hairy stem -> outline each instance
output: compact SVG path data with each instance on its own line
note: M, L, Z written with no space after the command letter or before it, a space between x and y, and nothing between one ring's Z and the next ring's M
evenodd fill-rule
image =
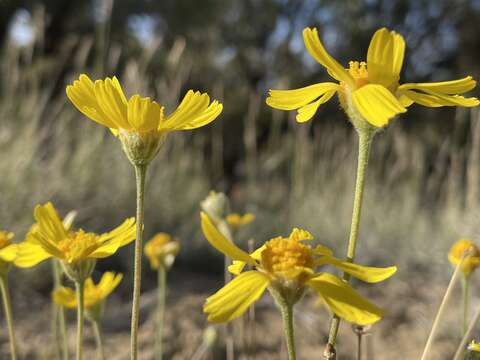
M165 311L166 289L166 275L167 269L163 266L159 266L158 271L158 292L157 315L157 324L155 340L155 360L162 360L163 354L163 337L164 321Z
M83 340L84 318L84 280L75 282L76 287L77 305L77 331L76 354L76 359L81 360L83 353Z
M348 244L346 260L350 262L354 261L357 244L361 215L364 189L365 185L365 178L370 152L371 144L374 134L373 130L361 130L358 132L359 136L358 160L354 199L350 233ZM327 348L334 349L340 323L340 319L338 316L334 315L331 321L328 342ZM350 279L350 275L344 272L343 279L348 282ZM329 354L335 354L335 351L328 351ZM332 357L326 357L328 358L332 359Z
M138 335L139 313L142 267L142 241L144 218L144 193L146 169L146 165L135 165L136 185L136 235L135 248L134 271L134 283L131 320L131 360L137 360L138 356Z
M1 290L4 309L5 316L7 324L9 339L10 351L12 360L17 360L16 342L14 328L11 301L8 283L8 274L6 273L0 276L0 286Z
M289 360L296 360L295 344L294 339L293 316L293 307L285 302L282 303L279 303L280 309L282 315L284 331L286 340L288 356Z

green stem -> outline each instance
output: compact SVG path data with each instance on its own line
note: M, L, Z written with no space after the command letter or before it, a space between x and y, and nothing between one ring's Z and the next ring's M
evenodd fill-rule
M12 312L11 301L8 283L8 274L7 273L0 275L0 286L1 290L5 316L7 324L9 338L11 358L13 360L17 360L16 343L14 329L13 319Z
M164 319L165 310L166 288L167 287L166 280L166 270L164 266L159 266L158 271L158 293L157 316L157 324L155 342L155 360L162 360L163 354L163 344L162 337L163 339Z
M61 359L68 360L69 356L68 349L68 344L66 335L66 331L65 312L64 307L60 305L54 304L54 309L56 317L54 324L54 331L55 337L59 351L61 355ZM59 263L57 259L52 259L53 276L54 284L54 291L62 286L61 281L61 277L62 271Z
M289 304L285 301L276 301L279 305L283 321L283 325L284 329L287 346L288 358L290 360L295 360L296 358L294 338L293 317L293 306Z
M462 289L463 310L462 329L462 336L466 333L468 324L468 310L469 284L469 280L467 276L463 275L461 279Z
M366 172L369 158L371 145L374 134L374 130L366 129L358 130L359 138L358 159L356 181L353 207L350 234L347 251L347 255L346 260L350 262L354 261L358 237L361 215ZM340 319L338 316L334 315L331 321L329 334L328 347L334 349L340 323ZM350 275L344 272L343 279L348 282L350 279ZM335 353L334 351L330 353Z
M142 241L144 218L144 193L146 169L146 165L135 165L136 185L136 199L137 205L136 214L136 236L135 247L134 270L134 283L131 320L131 360L137 360L138 356L138 334L139 312L141 284L142 266Z
M84 318L84 280L75 282L76 289L77 305L77 332L76 355L76 359L81 360L83 353L83 340Z
M94 333L95 340L99 356L99 359L104 360L105 360L105 355L103 346L102 335L100 326L99 321L92 321L92 325Z

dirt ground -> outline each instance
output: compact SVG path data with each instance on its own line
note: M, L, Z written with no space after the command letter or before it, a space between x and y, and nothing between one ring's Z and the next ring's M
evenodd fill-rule
M419 278L415 278L407 283L392 279L383 286L364 286L360 291L385 309L386 314L383 320L372 328L364 343L367 353L362 359L389 360L419 359L434 316L447 283L425 286L428 282ZM171 275L164 342L165 352L164 359L180 360L191 359L211 359L220 360L225 358L223 327L215 327L218 336L215 345L206 351L203 357L198 357L204 331L207 324L201 309L206 296L220 286L220 280L196 274L181 272ZM268 293L256 305L255 334L250 330L242 330L241 320L235 323L236 350L235 359L280 360L286 359L282 335L281 319ZM53 359L50 325L51 305L46 297L32 296L27 303L15 302L16 329L21 359ZM295 325L298 360L321 359L327 332L329 315L325 309L316 305L315 297L309 294L295 307ZM108 359L117 360L129 359L130 304L112 295L105 312L103 324L105 348ZM458 320L460 315L459 298L452 301L436 341L431 359L451 359L460 338L460 325ZM140 346L141 359L153 359L155 291L151 290L142 294L141 315ZM354 359L357 339L350 324L342 323L338 345L338 359ZM86 354L85 359L96 359L92 329L87 325L85 337ZM0 332L1 359L9 359L6 329L2 326ZM75 314L69 311L69 345L73 353L75 339ZM473 308L479 300L474 298L471 302ZM241 346L246 340L248 346ZM253 336L253 344L248 343ZM242 332L250 335L241 336Z

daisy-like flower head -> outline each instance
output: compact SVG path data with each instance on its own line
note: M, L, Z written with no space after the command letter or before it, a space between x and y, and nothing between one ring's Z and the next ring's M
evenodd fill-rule
M237 213L234 213L227 215L226 220L230 227L234 229L238 229L249 224L255 220L255 215L248 213L241 215Z
M10 266L15 260L17 256L18 250L18 245L11 242L11 241L14 236L15 235L11 232L0 230L0 274L6 274L10 268Z
M461 262L463 257L463 262L461 265L461 270L465 276L469 276L476 268L480 266L480 250L473 241L466 239L461 239L454 243L450 250L448 254L448 258L452 265L457 266Z
M128 244L135 239L135 218L126 219L120 226L109 232L100 235L82 230L72 230L62 222L54 206L50 202L43 205L36 205L34 212L36 224L30 232L26 240L19 245L18 256L15 261L15 265L19 267L31 267L53 256L61 261L67 274L75 281L82 281L89 277L93 269L97 259L113 255L119 248Z
M168 269L172 266L176 256L180 250L180 242L173 238L169 234L163 233L157 233L151 240L147 242L144 248L145 254L149 260L152 269L157 269L161 266Z
M403 37L395 32L383 28L375 32L368 49L366 62L351 61L347 69L328 54L319 38L317 28L304 28L303 33L303 39L308 52L314 59L327 69L328 73L337 82L330 82L320 83L294 90L270 90L267 104L274 108L284 110L297 110L296 121L301 122L309 121L317 111L319 107L330 99L337 93L341 104L354 126L358 129L368 128L372 130L386 126L394 116L406 112L408 107L414 103L429 107L452 106L474 107L480 103L475 97L466 98L460 95L473 89L477 83L469 76L456 80L440 82L424 83L412 83L400 84L400 74L404 60L405 44Z
M164 107L147 97L142 97L134 94L128 101L116 76L93 82L87 75L83 74L73 84L66 87L66 95L79 111L92 120L109 128L115 136L119 137L122 142L124 150L132 163L139 165L147 164L154 158L164 141L166 134L173 131L182 130L189 130L201 127L213 121L222 111L222 105L216 100L211 102L208 94L189 90L175 111L168 115L164 115Z
M313 247L303 242L314 239L308 231L295 228L288 237L277 237L270 240L252 253L248 254L226 239L215 226L207 214L201 212L201 221L203 233L211 245L234 261L229 270L236 277L216 293L208 298L203 309L208 315L208 320L212 322L226 322L241 316L251 304L258 300L267 288L273 293L280 293L282 297L292 305L299 300L306 288L312 289L329 309L343 319L361 325L371 324L379 320L383 314L382 310L364 298L343 280L329 273L315 271L317 267L324 265L332 265L363 281L373 283L385 280L396 272L396 267L381 268L367 267L343 261L334 257L331 250L321 245ZM247 265L253 269L242 272Z
M101 315L103 305L106 299L120 283L123 277L123 274L116 274L113 272L105 272L102 276L98 284L94 283L91 277L86 279L84 289L84 305L88 315L94 320L98 320ZM77 299L75 290L67 287L62 287L52 292L52 297L54 302L66 308L73 309L77 309Z

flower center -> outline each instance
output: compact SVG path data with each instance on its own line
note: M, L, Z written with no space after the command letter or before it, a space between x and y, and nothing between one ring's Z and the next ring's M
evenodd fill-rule
M351 61L349 63L349 68L348 70L350 74L353 78L354 79L356 88L359 88L363 86L369 82L368 79L368 74L367 65L365 62Z
M302 273L305 268L312 268L313 264L313 256L311 248L294 239L279 237L272 239L266 243L266 248L262 253L262 267L270 273L286 278L296 278Z
M58 247L63 254L66 261L70 263L75 262L84 258L85 258L93 251L98 247L98 236L93 233L88 233L80 229L75 232L71 232L68 237L58 243Z

